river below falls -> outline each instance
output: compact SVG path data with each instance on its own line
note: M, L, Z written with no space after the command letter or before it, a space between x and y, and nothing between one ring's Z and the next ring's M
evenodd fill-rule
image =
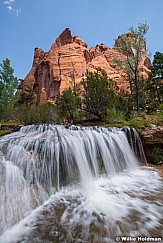
M49 124L44 124L40 125L31 125L21 128L20 131L4 136L0 138L0 243L110 243L121 242L122 236L131 237L162 237L163 233L163 181L162 174L153 168L147 167L146 160L140 138L135 129L129 128L117 129L119 128L86 127L76 126L66 127L61 125Z
M162 237L163 233L163 182L162 178L155 169L144 166L132 171L128 171L109 177L103 175L94 181L94 186L88 185L88 190L84 192L78 183L64 187L49 198L45 203L34 210L16 225L4 232L0 239L1 243L48 243L112 243L116 242L116 236L130 236L135 237L139 236Z

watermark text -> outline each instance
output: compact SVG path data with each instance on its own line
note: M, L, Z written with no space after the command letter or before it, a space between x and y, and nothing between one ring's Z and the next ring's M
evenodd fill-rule
M162 238L160 237L152 237L142 236L144 237L140 236L135 237L131 236L118 236L115 238L116 242L162 242Z

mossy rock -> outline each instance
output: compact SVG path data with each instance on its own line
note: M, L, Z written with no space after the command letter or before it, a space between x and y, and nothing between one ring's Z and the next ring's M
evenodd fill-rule
M11 133L11 131L9 130L0 130L0 136L1 136Z

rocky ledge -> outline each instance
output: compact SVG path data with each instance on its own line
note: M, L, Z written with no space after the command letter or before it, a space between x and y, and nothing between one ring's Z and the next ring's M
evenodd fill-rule
M141 136L141 137L143 144L145 152L147 159L148 162L154 164L160 165L163 164L163 126L160 126L151 124L150 126L146 127Z
M146 127L143 133L142 134L143 140L145 144L154 145L162 144L163 147L163 126L159 126L151 124L150 126Z
M14 132L19 131L22 126L23 125L9 124L0 124L0 136L1 136Z

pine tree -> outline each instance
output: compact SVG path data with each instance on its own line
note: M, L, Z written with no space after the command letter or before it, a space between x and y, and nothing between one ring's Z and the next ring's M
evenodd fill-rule
M126 73L130 86L131 95L134 95L135 99L135 106L138 112L141 104L141 99L139 87L139 83L141 82L142 78L141 76L139 67L143 56L146 52L145 43L145 36L147 32L149 27L146 23L143 24L139 24L137 29L133 28L134 27L129 28L130 33L122 35L117 41L115 48L125 55L127 57L123 60L116 58L115 57L114 61L117 65L119 67Z
M6 58L0 66L0 106L1 114L9 112L9 110L11 111L17 101L19 97L19 95L17 91L18 85L18 81L17 77L14 76L14 70L11 66L10 64L10 60L7 58ZM8 115L9 117L9 114Z
M57 107L59 111L59 116L63 119L67 120L70 123L76 124L78 120L80 115L79 112L81 102L79 96L77 94L73 89L69 88L69 89L64 90L58 102L57 103Z
M82 109L96 116L100 119L106 118L107 114L107 110L113 108L115 105L116 96L115 92L116 92L118 88L114 82L110 79L107 77L107 73L103 70L100 72L89 72L86 74L86 78L82 80L81 85L83 86L82 91L83 89L83 98L82 103L83 101Z

